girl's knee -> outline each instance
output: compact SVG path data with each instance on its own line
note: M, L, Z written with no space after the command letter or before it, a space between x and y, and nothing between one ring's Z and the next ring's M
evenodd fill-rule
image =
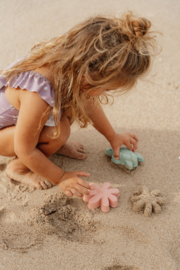
M39 142L37 143L45 143L55 141L57 141L58 144L64 144L66 142L70 135L70 124L68 118L64 116L62 116L60 122L60 133L58 137L55 137L56 129L56 127L53 127L45 126L42 131L40 135Z
M60 133L59 138L60 140L64 140L64 144L66 142L70 135L70 124L68 118L66 116L62 116L61 118L60 125Z

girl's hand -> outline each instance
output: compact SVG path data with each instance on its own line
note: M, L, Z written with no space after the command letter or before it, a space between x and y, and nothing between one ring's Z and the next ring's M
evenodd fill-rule
M131 133L126 133L122 134L114 133L114 134L111 140L110 139L110 143L114 151L114 155L117 160L119 159L119 150L122 144L126 145L128 149L129 149L134 152L136 151L137 147L138 139L136 135Z
M89 190L87 189L91 189L90 185L80 178L79 177L79 176L83 176L87 177L91 175L87 173L82 171L73 171L71 172L65 172L62 177L61 180L61 181L58 185L63 192L63 193L69 197L71 197L74 195L78 197L82 197L85 193L85 195L89 195Z

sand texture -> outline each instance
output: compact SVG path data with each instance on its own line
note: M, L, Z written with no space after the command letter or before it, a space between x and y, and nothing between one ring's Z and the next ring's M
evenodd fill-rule
M47 190L37 190L12 181L5 175L5 168L12 158L0 157L0 270L93 270L180 270L180 121L180 26L180 1L168 0L129 0L125 1L119 0L51 0L0 0L0 36L0 69L5 68L9 64L26 53L36 42L60 35L66 31L76 23L94 14L113 14L117 11L133 10L151 20L155 30L162 31L163 35L157 39L163 50L155 59L150 73L145 79L140 81L130 94L120 97L116 97L113 106L107 105L104 109L115 130L119 132L134 132L139 138L138 152L144 157L145 161L132 172L127 174L119 168L112 165L110 160L105 154L105 149L111 146L104 137L91 127L81 130L75 124L72 128L71 138L84 144L87 154L87 160L77 160L55 155L50 158L56 165L66 170L83 170L91 174L87 181L101 185L105 182L110 182L112 188L118 188L120 192L117 208L111 208L107 214L99 209L89 210L86 203L81 199L74 197L70 199L63 195L58 187L54 187ZM149 189L149 195L142 197ZM148 208L144 216L145 207Z

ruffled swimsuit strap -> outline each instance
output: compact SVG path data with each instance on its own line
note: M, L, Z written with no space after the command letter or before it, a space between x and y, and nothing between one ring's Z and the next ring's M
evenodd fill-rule
M53 88L49 80L41 74L37 72L33 71L28 71L20 73L20 74L13 77L10 82L7 82L5 77L1 76L0 77L0 89L4 86L5 86L9 85L10 87L15 88L20 87L21 89L25 89L32 92L37 92L41 98L45 100L49 105L54 106L54 99L55 93ZM10 68L14 66L18 61L22 60L25 56L23 56L9 65L9 66L5 68L5 70Z
M19 111L16 109L11 105L9 103L6 98L5 93L5 87L8 85L13 88L15 88L19 87L23 89L27 90L31 92L37 92L40 97L44 100L52 107L54 106L54 99L55 93L53 88L51 84L46 77L39 73L34 71L26 71L28 72L23 72L18 75L15 76L8 82L5 77L1 76L0 77L0 128L15 124L17 123L17 119L18 117ZM50 126L55 126L52 115L50 115L45 125Z
M20 73L20 74L16 76L10 81L9 86L15 88L20 87L21 89L25 89L31 92L37 92L40 97L48 103L52 108L54 105L54 97L55 95L54 90L51 84L44 76L37 72L33 71L28 71L26 72Z

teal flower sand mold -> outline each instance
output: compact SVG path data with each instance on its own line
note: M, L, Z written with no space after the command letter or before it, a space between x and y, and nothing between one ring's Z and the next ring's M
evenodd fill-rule
M144 158L138 153L135 153L130 150L127 148L120 148L119 156L119 160L115 159L113 150L112 148L108 148L105 153L107 156L111 157L111 162L116 165L117 165L121 168L127 173L130 173L131 171L136 169L139 163L144 162Z

